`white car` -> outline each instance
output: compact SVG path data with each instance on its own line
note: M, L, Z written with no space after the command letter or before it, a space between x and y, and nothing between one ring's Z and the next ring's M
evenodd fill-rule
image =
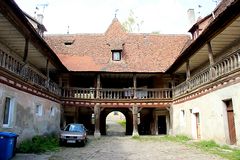
M60 145L69 144L67 143L72 144L80 144L84 146L86 144L87 140L87 131L83 124L78 124L74 123L72 124L68 124L60 134L60 138L59 141Z

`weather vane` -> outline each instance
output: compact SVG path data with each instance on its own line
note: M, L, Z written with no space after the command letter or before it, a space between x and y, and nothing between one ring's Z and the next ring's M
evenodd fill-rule
M117 17L117 13L119 10L120 9L116 9L115 12L115 19Z

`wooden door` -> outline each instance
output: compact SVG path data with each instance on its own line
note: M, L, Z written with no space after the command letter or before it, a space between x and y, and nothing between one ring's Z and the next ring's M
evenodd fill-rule
M201 137L200 123L199 113L195 113L196 121L196 127L197 139L200 139Z
M235 128L234 115L232 103L231 99L230 101L226 102L227 107L227 111L228 125L229 132L230 144L235 144L236 142L236 133Z
M158 132L159 136L161 134L167 134L166 118L166 117L167 116L158 116Z

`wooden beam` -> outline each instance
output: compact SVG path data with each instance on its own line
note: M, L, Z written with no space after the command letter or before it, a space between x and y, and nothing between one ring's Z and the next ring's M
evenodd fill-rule
M210 65L211 66L213 66L214 62L213 53L211 43L209 40L207 43L208 50L208 54Z
M99 99L100 97L100 91L101 83L101 79L100 74L97 74L97 80L96 93L96 98Z
M186 62L186 80L189 80L190 78L190 63L189 58Z
M47 79L49 82L49 59L47 57L46 66L46 73Z
M97 103L94 107L94 111L95 125L94 137L96 138L100 138L101 137L100 128L100 114L101 110L99 105Z
M133 131L132 136L139 136L138 129L138 110L139 112L138 107L137 105L133 105L132 108L133 122Z
M135 100L137 97L136 91L137 85L137 78L136 74L133 74L133 93L134 95L133 94L134 98Z
M25 46L24 51L23 62L26 63L28 56L29 40L28 38L25 38Z
M210 80L214 79L215 75L215 71L213 67L214 63L213 52L212 48L211 43L209 40L207 43L208 51L208 55L210 67L210 78L209 76Z

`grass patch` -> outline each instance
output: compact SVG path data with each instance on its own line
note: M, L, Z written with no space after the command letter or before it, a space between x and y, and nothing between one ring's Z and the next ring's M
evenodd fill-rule
M167 135L160 138L165 141L179 142L182 143L187 143L185 142L192 140L190 138L184 135L180 135L174 136Z
M230 148L230 147L226 145L222 146L221 146L217 144L212 140L208 141L202 141L193 143L192 145L206 152L218 155L224 158L231 160L240 160L240 150Z
M203 140L203 141L196 142L190 141L192 140L188 137L184 135L170 136L172 135L167 135L165 136L147 136L131 137L134 139L140 141L168 141L180 143L190 147L194 147L206 152L217 155L223 158L225 158L229 160L240 160L240 150L230 148L228 145L224 145L222 146L218 145L215 141L212 140L208 141Z
M47 135L49 136L35 136L31 139L25 140L20 143L18 150L18 152L23 153L43 153L49 151L57 151L59 148L59 141L57 136L51 135Z
M124 128L126 128L126 120L118 120L117 123L119 124Z

